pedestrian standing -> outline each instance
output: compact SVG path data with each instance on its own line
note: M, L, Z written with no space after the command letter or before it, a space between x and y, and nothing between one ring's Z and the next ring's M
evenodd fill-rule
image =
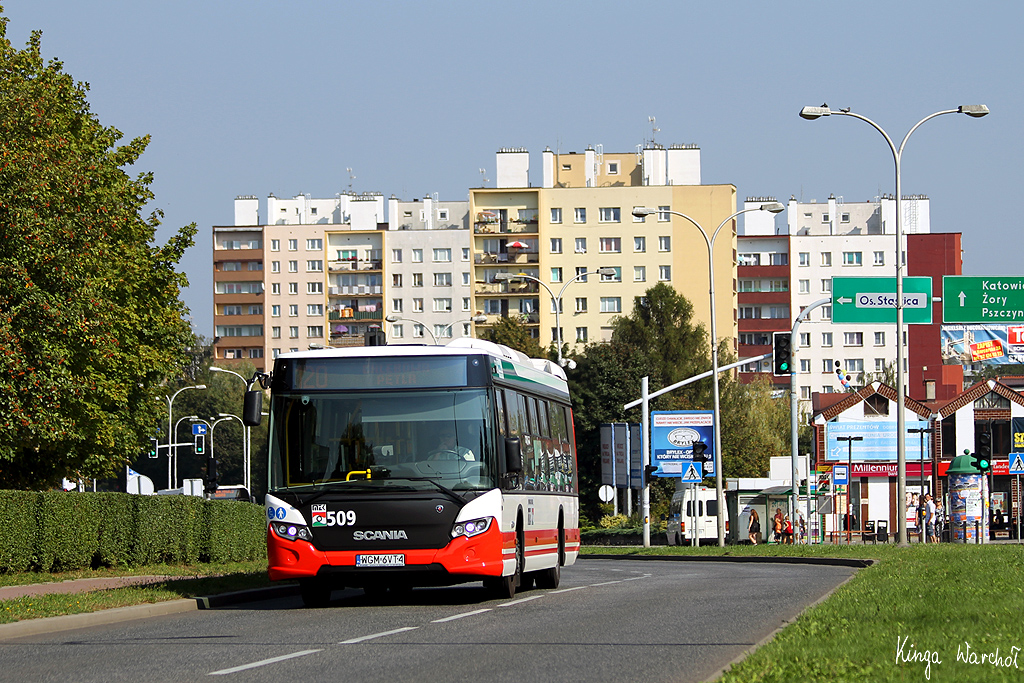
M926 506L925 519L925 525L927 540L933 543L938 543L935 525L936 507L930 495L925 495Z
M784 521L783 515L781 508L777 508L773 521L773 538L776 543L780 543L783 541Z
M944 522L944 512L941 500L935 502L935 532L937 541L941 541Z

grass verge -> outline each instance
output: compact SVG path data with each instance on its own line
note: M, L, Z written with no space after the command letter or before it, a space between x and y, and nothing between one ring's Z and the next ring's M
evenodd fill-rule
M1024 546L999 544L982 546L942 544L900 548L888 545L819 546L756 546L639 549L587 547L584 553L651 555L854 557L879 559L877 564L861 571L825 601L811 609L719 679L723 683L778 683L794 681L879 681L1019 681L1024 679Z
M267 576L265 560L251 562L181 566L158 565L134 568L130 570L87 570L57 574L21 574L0 576L3 585L17 585L84 578L107 578L124 576L155 575L181 577L144 585L72 594L51 594L25 597L0 601L0 623L7 623L28 619L92 612L100 610L265 587L271 585Z

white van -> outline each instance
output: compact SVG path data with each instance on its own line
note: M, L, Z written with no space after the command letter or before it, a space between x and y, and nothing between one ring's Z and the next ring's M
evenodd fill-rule
M668 545L694 545L694 538L698 538L697 545L703 542L718 539L717 521L718 509L716 489L683 483L673 496L671 500L666 532Z

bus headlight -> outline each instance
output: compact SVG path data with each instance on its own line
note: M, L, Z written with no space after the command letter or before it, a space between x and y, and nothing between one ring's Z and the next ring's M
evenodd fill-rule
M492 517L483 518L456 523L453 527L451 533L452 537L456 538L460 536L471 537L486 532L492 522Z
M307 541L312 541L312 534L310 530L307 526L288 523L275 522L270 525L275 534L282 538L292 541L299 539Z

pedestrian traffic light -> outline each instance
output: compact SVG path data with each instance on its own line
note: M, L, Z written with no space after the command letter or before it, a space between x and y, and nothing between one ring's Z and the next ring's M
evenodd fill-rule
M155 437L150 437L149 440L148 458L154 459L158 457L158 441Z
M194 438L195 438L194 445L194 451L196 455L205 455L205 436L201 434L197 434Z
M791 332L773 332L773 374L776 376L789 376L792 372L792 363Z
M644 483L648 482L653 477L655 472L659 468L655 465L645 465L643 474L644 476Z
M710 461L711 457L706 452L708 447L704 442L699 441L692 443L693 453L692 460L695 462L703 462Z

